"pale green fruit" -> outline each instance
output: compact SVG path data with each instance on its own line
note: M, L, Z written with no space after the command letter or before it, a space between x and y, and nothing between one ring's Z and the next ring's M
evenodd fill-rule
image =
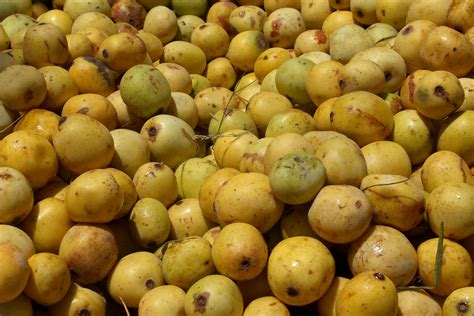
M316 195L323 186L326 180L326 172L323 163L314 155L302 152L288 154L282 157L275 163L274 163L269 175L270 183L272 191L275 196L286 204L297 205L312 201Z
M283 63L277 70L275 80L278 91L289 98L294 103L301 105L305 105L311 103L311 100L306 90L306 77L313 67L314 63L308 59L302 58L291 58Z
M208 177L218 170L219 168L215 162L205 158L190 158L179 165L175 172L176 177L178 186L178 196L183 199L186 198L198 198L201 187Z
M150 65L141 64L131 67L123 76L120 83L120 92L123 100L130 111L140 117L149 118L154 115L162 113L167 109L171 100L171 90L168 82L162 73L157 69Z
M353 24L348 24L339 28L330 35L329 48L332 59L345 64L358 52L371 47L374 46L374 42L366 30L360 26Z

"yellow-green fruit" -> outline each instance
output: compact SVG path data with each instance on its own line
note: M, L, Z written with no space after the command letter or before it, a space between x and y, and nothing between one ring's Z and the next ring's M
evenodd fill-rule
M263 316L290 316L290 313L286 305L273 296L265 296L256 299L249 303L244 312L243 316L250 316L254 315Z
M13 131L22 130L32 130L40 135L44 137L50 142L52 141L52 135L55 131L57 127L60 117L55 113L48 110L38 109L34 109L25 113L21 118L16 124Z
M335 276L332 281L328 289L322 297L318 300L317 304L318 312L320 316L336 316L336 300L338 296L346 284L350 280L344 277Z
M328 241L338 243L348 243L353 241L360 237L370 225L372 217L372 206L369 200L362 191L355 187L347 185L327 185L321 189L312 203L307 215L308 220L310 225L317 235ZM337 222L333 218L338 218Z
M176 177L178 185L178 196L181 198L198 198L201 187L208 177L210 176L219 169L216 163L205 158L190 158L179 165L175 172Z
M26 295L22 294L14 299L8 302L0 304L0 314L6 316L29 316L33 315L33 307L31 301Z
M112 93L116 90L116 82L115 84L116 74L97 58L89 56L82 56L74 59L69 69L69 71L79 89L79 93L96 93L105 96L105 97Z
M134 34L130 33L118 33L110 36L103 41L100 46L97 54L98 58L106 64L112 70L120 72L124 72L133 66L143 63L147 52L145 44L141 38Z
M279 227L280 228L281 236L284 239L296 236L305 236L312 237L324 242L329 246L330 244L315 233L310 224L308 218L308 212L310 208L309 202L308 204L294 206L290 207L284 215L282 216Z
M358 52L371 47L374 46L374 42L364 28L355 24L347 24L337 29L330 35L329 48L330 54L332 59L341 63L344 64L348 63L352 57Z
M198 110L195 102L192 96L187 93L181 92L171 92L172 100L165 113L165 114L169 114L177 117L183 120L190 125L193 129L197 126L199 118Z
M262 8L255 5L247 4L240 3L241 5L232 10L229 16L229 20L228 21L231 27L233 27L238 33L249 30L253 30L262 31L264 23L267 18L267 14Z
M44 137L31 130L20 130L7 135L0 144L0 165L16 169L22 173L28 180L33 190L43 187L55 176L58 170L58 161L55 150L49 141Z
M46 306L52 305L59 302L67 293L71 284L71 276L66 261L57 255L52 253L42 252L34 255L28 259L28 263L30 270L30 275L24 291L26 295L36 302Z
M4 3L0 12L0 20L2 20L7 17L16 13L24 14L27 15L31 16L32 12L32 5L31 1L25 0L14 0L12 1L8 1Z
M33 25L37 24L34 18L27 14L18 13L14 13L7 16L3 18L2 23L3 28L5 32L9 39L11 39L20 31Z
M220 168L231 168L238 169L242 158L247 148L258 140L256 135L248 131L237 129L232 129L220 134L212 148L215 160Z
M188 94L192 91L192 80L190 75L188 71L182 66L178 64L170 62L163 62L154 66L162 73L169 83L171 92L182 92Z
M145 122L140 131L141 136L145 138L150 148L151 157L151 161L157 161L162 162L173 169L187 159L197 156L197 143L194 131L184 120L167 114L161 114L152 117Z
M110 3L106 0L97 0L89 1L85 2L80 0L65 0L63 10L74 20L84 13L89 12L99 12L104 14L110 16L111 12Z
M165 45L163 49L163 54L161 58L163 62L174 63L178 64L182 66L191 74L202 74L206 67L206 56L203 50L198 46L188 42L184 41L174 41Z
M246 72L253 71L255 62L262 52L269 48L269 43L262 32L254 30L249 30L237 34L230 42L226 56L236 68Z
M230 108L238 108L240 99L235 97L234 93L230 90L226 88L222 87L203 87L208 85L206 84L201 87L203 83L201 79L197 79L197 74L192 77L199 81L193 83L193 90L196 88L194 84L199 84L198 90L204 88L196 93L194 97L198 112L198 125L203 128L207 129L211 119L214 113L216 113L219 109Z
M186 291L196 282L206 276L212 274L215 270L211 253L211 247L208 241L201 237L196 236L179 239L174 242L169 244L163 255L162 264L162 271L164 279L167 284L174 285L179 287Z
M184 15L179 17L178 16L177 21L178 29L175 37L174 40L179 40L184 41L191 42L191 37L194 30L195 29L199 26L207 22L202 19L203 18L193 15Z
M330 114L330 119L331 127L336 131L344 134L354 140L361 147L378 140L383 140L391 133L393 126L393 115L390 108L381 97L366 91L355 91L344 95L338 98L333 105Z
M444 237L456 240L464 239L474 233L474 218L471 211L474 206L474 186L464 183L445 183L435 188L429 195L426 205L426 213L431 229L438 235L440 235L442 223L444 226Z
M61 10L55 9L51 10L49 10L43 13L37 17L37 21L41 23L50 23L55 25L61 28L66 35L70 33L71 33L71 29L73 24L73 20L71 18L68 14Z
M147 292L142 298L139 303L138 310L138 316L185 316L184 304L186 292L179 287L172 285L161 285Z
M143 31L151 33L159 38L163 44L170 42L175 36L178 30L177 19L176 15L171 9L167 7L163 3L157 4L155 3L150 6L144 5L147 10L149 10L145 19L144 24ZM144 2L143 0L139 2Z
M467 250L458 243L448 239L443 240L442 260L440 266L441 272L436 288L435 286L435 264L439 239L433 238L425 241L419 245L417 249L418 265L418 273L424 286L434 287L429 292L433 293L440 296L445 297L452 293L456 289L469 286L472 279L472 260Z
M61 242L58 255L66 261L71 272L71 276L72 280L81 284L94 284L104 279L110 272L118 258L118 249L116 241L113 235L108 227L104 225L76 224L69 229L64 236Z
M129 230L133 239L141 246L147 248L154 249L160 246L168 237L170 230L170 220L165 206L158 200L150 198L139 199L134 206L130 214L129 225Z
M396 286L403 286L409 284L415 275L417 270L417 258L415 249L405 235L398 230L389 226L379 225L375 225L369 227L358 239L351 243L348 252L348 260L351 271L354 275L366 271L379 271L391 279ZM393 265L394 260L399 264Z
M277 113L273 115L268 124L265 131L265 137L275 137L282 134L287 133L295 133L303 135L308 132L316 130L316 123L313 117L307 113L299 109L293 109L293 108L286 111Z
M280 65L292 57L289 51L283 48L279 47L273 47L265 50L259 55L255 61L253 71L261 84L263 80L272 70L276 70Z
M104 169L95 169L83 173L72 181L66 193L65 204L71 219L77 222L98 223L105 223L114 219L120 211L124 202L124 194L120 186L112 174Z
M417 111L413 109L407 109L399 112L394 115L394 124L392 133L389 138L394 142L402 146L408 155L413 166L423 162L433 151L434 135L434 127L431 121L427 118L423 116Z
M349 78L346 74L344 65L335 60L327 60L329 61L324 61L313 66L306 77L306 89L309 96L314 104L320 105L325 101L332 98L341 96L349 83Z
M223 226L235 222L244 222L255 226L260 232L265 233L278 221L283 212L284 204L275 197L272 192L268 176L260 173L251 172L249 173L243 173L236 175L224 184L220 188L215 197L214 206L219 223Z
M86 35L79 33L75 33L73 34L66 34L66 38L68 43L68 48L70 56L69 60L72 61L78 57L93 56L93 46L91 41Z
M306 53L322 52L327 53L329 50L328 36L321 30L315 29L311 29L305 31L298 36L295 41L294 47L294 51L297 56L305 55L306 56L310 56Z
M153 34L145 31L144 30L140 30L137 34L142 40L144 43L146 47L147 52L150 56L151 60L154 62L158 60L162 56L163 52L163 44L159 38Z
M230 279L221 275L209 275L197 281L187 292L185 298L185 311L187 316L204 316L219 315L238 316L243 314L243 300L242 295L237 285Z
M114 22L110 17L104 14L99 12L90 11L83 13L75 19L72 28L71 32L74 33L80 32L83 29L89 27L93 27L103 32L108 36L110 36L117 33L118 27ZM115 21L116 22L120 21Z
M274 195L280 200L287 204L296 205L306 203L312 201L325 183L326 179L326 172L323 163L315 155L302 152L291 153L284 156L274 163L269 175L270 184Z
M41 72L34 67L27 65L11 65L1 72L0 73L0 98L5 107L14 111L25 111L40 106L46 97L47 93L47 87L46 82Z
M381 224L394 227L401 231L407 231L415 227L422 221L424 214L425 202L424 193L410 180L406 177L392 174L372 174L365 177L362 181L360 187L368 198L373 208L373 222L376 224Z
M168 82L161 72L152 66L142 64L140 65L136 65L127 70L127 71L121 79L120 88L121 95L128 109L138 116L144 118L149 118L157 114L163 113L167 108L171 100L171 90Z
M215 23L203 23L194 29L191 36L191 43L197 46L202 49L205 54L207 61L220 57L224 56L227 52L230 43L229 36L223 27Z
M273 139L273 138L269 137L265 137L259 139L254 143L248 146L243 154L242 158L239 164L239 170L242 172L257 172L264 173L264 168L263 159L267 148Z
M474 164L474 136L472 132L474 131L474 109L472 110L468 110L453 114L442 123L438 132L437 147L438 150L448 150L456 153L470 166Z
M464 100L464 91L462 86L457 77L453 74L447 71L438 70L429 73L422 77L415 88L414 101L417 110L426 117L439 120L444 118L461 106Z
M34 198L32 188L27 178L19 171L9 167L0 167L0 224L16 224L22 221L30 212L33 206Z
M422 166L421 173L421 178L425 191L430 192L434 190L437 187L447 182L454 182L458 183L461 182L470 184L474 184L474 178L471 174L468 166L464 160L454 152L442 150L444 151L438 151L430 155L425 161Z
M212 259L218 271L222 274L234 280L251 280L258 276L265 268L268 257L268 249L265 241L262 235L254 226L244 223L232 223L222 228L212 247Z
M168 208L168 213L171 223L170 239L179 239L191 236L201 236L216 224L204 217L199 205L199 200L196 198L189 198L180 200Z
M209 136L218 136L229 130L236 130L234 129L246 130L257 136L258 134L257 127L250 114L245 111L238 109L225 109L215 112L209 124L208 131Z
M120 259L116 265L108 275L107 284L107 288L108 292L115 301L122 305L122 299L127 307L137 308L141 299L145 293L156 287L164 284L163 276L161 269L162 265L160 260L153 254L148 252L140 251L128 255Z
M297 58L292 58L286 61L278 67L275 79L276 86L279 92L289 98L294 104L302 105L306 105L312 102L307 92L306 83L306 79L315 63L307 59L299 57Z
M408 11L413 0L406 0L394 2L390 0L379 0L376 5L376 15L379 21L385 23L389 24L393 26L399 31L405 24Z
M361 148L361 150L367 164L368 174L388 174L401 175L407 177L409 177L412 172L411 162L408 155L402 146L394 142L388 141L376 141L368 144Z
M113 139L108 129L98 121L84 114L72 114L67 116L60 118L56 133L53 136L53 146L63 167L74 174L80 174L88 170L106 167L112 159L114 154L114 150Z
M443 316L450 316L463 315L463 314L467 315L472 312L473 307L474 291L474 287L469 286L467 287L463 287L455 290L448 295L445 300L442 307Z
M67 60L69 56L67 40L64 31L56 25L47 23L41 23L27 29L23 42L23 53L26 63L37 68L53 65L63 65Z
M328 289L335 274L335 261L331 254L324 244L314 238L308 237L292 237L283 240L277 244L270 254L268 264L268 281L274 295L279 299L286 304L297 306L307 305L319 299Z
M315 156L321 160L326 170L326 184L351 185L358 187L363 179L367 174L367 165L360 147L352 140L344 136L340 137L329 138L323 141L316 148Z
M344 73L347 81L346 86L343 92L362 90L370 92L376 94L380 93L383 89L385 84L385 79L384 74L381 68L375 63L369 60L357 60L345 64L344 69Z
M442 312L440 304L425 291L421 289L406 289L398 292L398 303L399 309L398 316L422 315L426 315L441 316Z
M28 266L26 254L19 248L13 244L8 242L0 243L0 255L2 259L0 262L0 268L2 272L0 279L0 303L5 303L14 299L19 296L24 289L30 273Z
M341 316L348 315L354 316L371 315L377 315L396 316L398 311L398 299L397 290L394 283L387 276L382 273L373 271L367 271L356 275L350 280L346 284L339 294L336 299L336 313Z
M225 57L218 57L208 62L207 67L205 73L206 77L210 82L212 86L221 86L230 89L233 87L237 80L237 74L233 66L229 60Z
M92 315L105 315L106 305L106 301L104 297L93 290L83 287L76 283L72 283L68 292L64 298L59 302L49 307L48 310L49 315L54 316L74 316L79 315L82 313Z

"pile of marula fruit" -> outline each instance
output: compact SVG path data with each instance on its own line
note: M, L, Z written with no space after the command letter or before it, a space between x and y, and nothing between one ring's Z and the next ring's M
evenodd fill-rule
M148 0L0 0L0 316L197 315L201 316L366 315L474 315L474 1L468 0Z

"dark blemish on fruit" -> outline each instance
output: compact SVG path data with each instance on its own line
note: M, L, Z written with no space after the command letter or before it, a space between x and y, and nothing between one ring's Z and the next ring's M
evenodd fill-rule
M147 279L145 282L145 286L149 289L151 289L155 288L155 282L151 279Z
M468 312L469 309L469 305L465 302L460 302L459 304L458 302L457 309L460 313L464 313Z
M87 114L89 112L89 108L88 107L84 107L80 109L77 113L83 114Z
M385 16L386 15L386 11L384 9L382 10L381 11L382 16Z
M299 295L299 291L295 288L290 286L286 289L286 293L291 297L294 297Z
M231 116L233 113L234 112L233 109L229 108L225 108L223 111L223 115L224 117Z
M65 116L59 118L59 123L58 124L59 126L63 124L67 119L67 117Z
M410 25L410 26L405 27L402 31L402 35L407 35L413 31L413 26Z
M0 174L0 179L5 180L7 180L12 177L9 173L2 173L4 174Z
M34 96L33 95L33 91L30 89L28 89L25 93L25 94L24 98L26 103L27 103L32 100Z
M152 241L153 242L150 242L146 245L148 249L149 248L156 248L157 246L156 242Z
M302 160L300 157L294 157L293 159L294 161L299 163L303 161Z
M201 294L196 294L192 297L194 298L195 312L203 313L206 311L206 307L208 299L210 295L210 293L208 292L204 292Z
M75 271L71 269L70 268L71 279L76 280L79 276L79 274Z
M359 208L362 206L362 202L359 200L357 200L355 204L356 207Z
M158 131L156 127L153 126L148 129L148 134L150 138L151 141L154 141L158 133Z
M379 272L377 272L373 274L375 278L382 281L385 280L385 276L381 273Z
M329 116L330 122L333 122L334 120L335 113L331 111Z
M440 87L439 85L434 88L434 92L435 96L440 97L446 97L446 93L445 89L441 86Z
M345 89L346 85L345 81L341 79L340 79L338 83L340 88L343 89Z
M108 58L109 54L108 56L108 52L105 48L102 52L102 56L105 58Z
M240 262L240 269L245 270L249 269L251 265L251 261L250 258L246 257L244 257Z
M109 86L111 86L115 87L115 81L108 68L99 60L93 57L89 56L84 56L83 59L84 60L90 63L91 63L97 67L102 78L106 81Z
M182 200L180 200L176 202L175 205L180 205L184 203L184 201Z
M362 11L361 10L357 10L356 13L358 17L362 18L364 15Z
M392 79L392 74L389 72L385 72L384 75L385 81L388 81Z
M319 43L325 44L327 42L327 38L326 34L322 31L319 31L319 30L315 32L314 37L315 41Z
M263 34L261 34L256 38L257 42L257 44L262 50L266 50L264 49L268 48L268 45Z
M85 309L81 309L79 312L79 316L90 316L91 314L89 310Z
M457 49L455 46L452 50L453 50L454 53L455 51L456 53Z
M165 168L165 167L164 163L157 163L153 164L153 167L158 170L161 170Z

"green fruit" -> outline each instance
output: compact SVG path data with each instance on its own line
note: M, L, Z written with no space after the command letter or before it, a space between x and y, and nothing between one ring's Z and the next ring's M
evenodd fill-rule
M171 100L171 90L168 82L162 73L157 69L150 65L141 64L132 67L125 73L120 82L120 92L123 99L129 110L130 110L139 117L148 118L152 117L154 115L162 113L167 109Z
M207 8L208 1L206 0L195 0L191 1L187 0L172 0L171 5L173 10L178 16L187 15L201 16L205 15Z
M324 185L326 178L325 168L322 162L313 155L303 152L297 152L288 154L280 158L273 166L269 174L270 184L274 195L286 204L297 205L312 201L318 192Z
M307 75L311 70L314 64L312 61L304 58L291 58L283 63L277 70L275 80L278 91L289 98L294 103L301 105L305 105L311 103L311 100L306 90L306 79Z

